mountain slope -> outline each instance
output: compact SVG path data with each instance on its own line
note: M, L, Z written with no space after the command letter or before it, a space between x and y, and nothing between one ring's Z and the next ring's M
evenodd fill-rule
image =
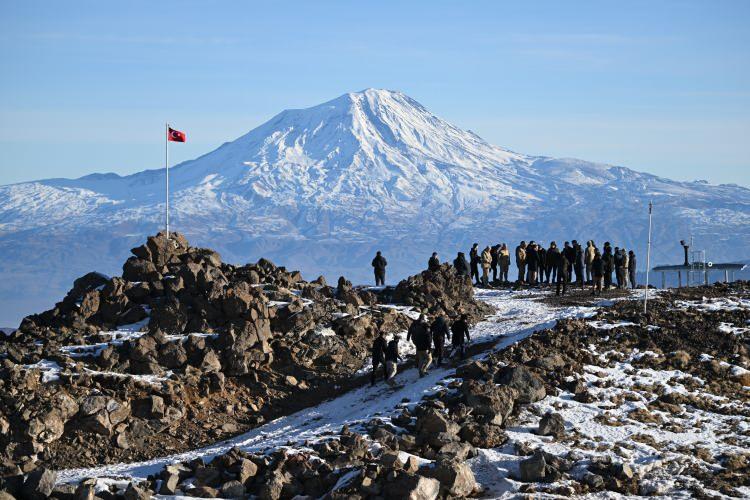
M693 233L697 247L708 248L711 260L746 259L750 236L750 190L738 186L677 182L624 168L576 160L526 156L499 148L434 116L418 103L400 92L370 89L345 95L309 109L284 111L245 135L205 155L170 169L174 227L196 243L217 248L229 262L255 261L261 255L297 266L307 274L322 273L333 279L342 273L356 281L370 280L370 258L376 249L383 249L390 262L388 281L415 271L435 249L446 259L475 241L483 245L503 241L513 245L519 240L608 239L645 254L646 206L649 199L655 200L654 263L667 262L679 258L677 242ZM6 278L0 285L0 324L13 324L24 314L49 306L75 277L93 268L108 273L119 273L118 265L131 247L163 225L164 170L150 170L123 177L113 174L96 174L74 180L56 179L0 187L0 273Z

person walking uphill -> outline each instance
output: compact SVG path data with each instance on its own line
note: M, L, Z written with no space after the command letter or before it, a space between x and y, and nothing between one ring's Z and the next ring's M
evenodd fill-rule
M485 287L489 285L489 271L491 267L492 263L492 258L491 251L490 247L486 247L483 251L481 255L482 279L482 283Z
M450 339L450 331L447 318L443 315L439 315L432 323L430 327L433 345L433 359L436 359L436 364L439 368L442 364L444 352L445 338Z
M384 286L385 274L387 263L386 259L382 256L381 251L377 251L376 255L372 262L372 267L374 268L375 280L376 286Z
M474 280L475 285L479 285L479 273L478 269L480 260L478 247L478 243L474 243L470 252L471 279Z
M465 276L470 277L470 272L469 265L467 261L463 252L458 252L456 259L454 259L453 264L454 268L459 276Z
M379 331L377 336L373 342L371 355L372 357L372 364L371 385L375 385L378 367L382 364L383 367L384 377L387 381L388 376L385 357L387 345L386 340L382 331Z
M523 284L525 280L526 262L526 245L525 241L521 241L519 245L515 248L515 259L516 265L518 269L518 283Z
M427 324L425 315L421 314L418 320L414 321L410 326L407 333L407 341L411 340L415 346L416 350L416 361L420 377L425 376L432 361L431 350L431 337L428 324Z
M452 353L458 352L461 359L465 359L465 341L469 342L470 340L468 319L466 314L462 314L451 326L452 338Z
M394 378L397 372L398 362L402 360L399 354L398 345L400 337L397 333L390 342L388 342L385 353L386 382L391 386L395 385L395 381Z

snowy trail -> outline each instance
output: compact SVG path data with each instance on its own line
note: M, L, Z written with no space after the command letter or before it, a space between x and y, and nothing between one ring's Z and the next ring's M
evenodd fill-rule
M58 481L63 482L73 482L92 477L103 478L125 478L144 479L150 474L156 473L166 464L202 457L208 460L235 447L248 451L255 451L270 447L298 444L307 440L313 441L333 432L338 432L344 424L354 427L373 418L387 416L406 399L415 403L425 394L433 391L439 382L449 377L453 368L433 368L428 375L420 379L415 368L409 369L397 376L398 387L393 389L382 383L374 387L362 387L315 406L275 420L234 438L205 447L181 453L139 462L60 471ZM484 342L494 339L498 341L496 348L507 347L539 330L553 326L559 318L592 315L596 309L588 307L575 307L555 308L534 300L539 297L538 293L485 290L476 290L476 297L496 307L496 313L477 325L471 330L472 342ZM484 353L475 357L482 358Z

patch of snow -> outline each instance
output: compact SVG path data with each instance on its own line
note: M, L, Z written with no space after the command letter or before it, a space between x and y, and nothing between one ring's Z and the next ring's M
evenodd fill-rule
M57 362L49 360L42 360L34 364L24 365L24 368L29 369L36 369L41 371L42 381L43 383L47 383L55 381L59 379L59 375L62 369Z

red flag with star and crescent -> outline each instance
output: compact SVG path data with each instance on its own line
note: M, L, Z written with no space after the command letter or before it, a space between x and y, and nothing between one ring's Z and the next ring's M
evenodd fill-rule
M168 135L167 140L173 142L182 142L182 143L186 142L186 133L178 130L172 129L171 126L168 130Z

